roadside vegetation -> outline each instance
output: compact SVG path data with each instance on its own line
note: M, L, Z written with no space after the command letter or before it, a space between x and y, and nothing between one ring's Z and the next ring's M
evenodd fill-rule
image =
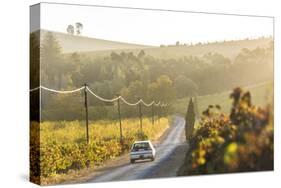
M222 173L239 172L256 171L273 170L273 153L274 149L273 136L273 101L269 101L268 105L257 106L252 103L251 93L236 87L230 95L232 102L230 113L222 113L220 105L209 105L207 109L203 112L198 126L195 129L190 139L188 140L190 144L190 149L187 153L184 165L181 168L178 175L194 175L205 174Z
M129 150L134 141L144 139L157 140L165 131L170 126L167 118L156 119L154 125L152 125L151 120L147 118L143 118L143 131L140 130L139 119L127 119L122 121L123 129L123 144L120 143L119 121L104 121L90 122L89 129L90 141L88 145L85 141L85 122L81 121L48 121L40 123L40 125L36 122L32 122L31 131L38 131L36 127L40 126L40 156L30 156L40 158L40 175L43 181L48 181L48 177L52 178L71 171L98 166L107 160L112 159L125 153ZM36 148L38 143L33 143L32 147Z

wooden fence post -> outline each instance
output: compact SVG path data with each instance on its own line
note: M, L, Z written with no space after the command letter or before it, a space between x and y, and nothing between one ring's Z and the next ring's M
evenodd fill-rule
M162 109L161 104L158 109L158 116L159 114L158 118L158 122L160 125L160 121L162 113Z
M151 106L152 110L151 108L152 112L152 125L154 125L154 103L152 103L152 108Z
M140 125L141 131L143 131L142 126L142 110L141 101L139 104L139 111ZM140 100L140 99L139 98L139 100Z
M85 105L86 120L86 141L88 145L89 142L89 132L88 117L88 105L87 90L87 84L84 84L85 88L84 89Z
M120 141L121 145L123 145L123 141L122 128L121 116L120 105L120 99L119 97L117 101L118 109L119 122L120 134Z

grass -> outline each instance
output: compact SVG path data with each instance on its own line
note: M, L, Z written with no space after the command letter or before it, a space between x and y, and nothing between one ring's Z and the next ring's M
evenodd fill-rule
M198 113L200 114L210 105L214 105L218 104L222 107L221 111L225 113L229 113L231 108L231 101L229 97L231 91L225 91L227 92L218 93L210 95L200 96L197 97L197 103ZM266 83L258 84L258 85L250 87L241 87L245 90L249 90L251 92L253 104L259 106L263 106L271 102L273 93L273 86L272 82L268 82ZM182 115L185 115L187 108L189 100L189 98L182 98L184 99L179 99L173 106L176 112Z

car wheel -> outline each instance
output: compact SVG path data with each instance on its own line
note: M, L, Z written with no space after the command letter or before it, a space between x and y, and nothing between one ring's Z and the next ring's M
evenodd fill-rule
M135 163L135 160L133 159L130 160L131 163Z

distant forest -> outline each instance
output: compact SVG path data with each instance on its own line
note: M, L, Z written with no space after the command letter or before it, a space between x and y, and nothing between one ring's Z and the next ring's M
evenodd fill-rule
M273 79L273 40L266 46L260 46L252 50L243 47L238 55L233 59L223 56L222 54L210 52L199 57L190 55L178 58L163 59L146 54L146 50L139 50L138 53L132 52L116 52L112 51L109 55L95 57L76 52L72 53L64 54L58 41L51 32L45 34L43 41L39 42L38 33L32 33L30 37L30 47L31 71L31 75L34 75L31 84L31 88L38 86L39 73L38 61L40 58L40 63L41 85L55 89L63 90L77 88L87 83L89 87L99 95L105 98L111 98L117 95L121 95L133 103L139 97L147 101L158 100L171 103L175 100L192 96L210 94L220 92L231 89L238 86L245 86L271 80ZM80 103L80 108L84 107L81 101L74 100L75 96L66 96L53 95L46 93L42 93L43 102L42 107L47 110L45 114L46 119L71 119L79 118L82 114L77 114L74 105ZM96 112L95 118L101 118L108 115L107 107L113 104L105 104L91 98L91 106L98 106L103 109L102 113ZM74 110L68 115L58 112L63 109ZM125 116L130 116L130 110L127 110Z

